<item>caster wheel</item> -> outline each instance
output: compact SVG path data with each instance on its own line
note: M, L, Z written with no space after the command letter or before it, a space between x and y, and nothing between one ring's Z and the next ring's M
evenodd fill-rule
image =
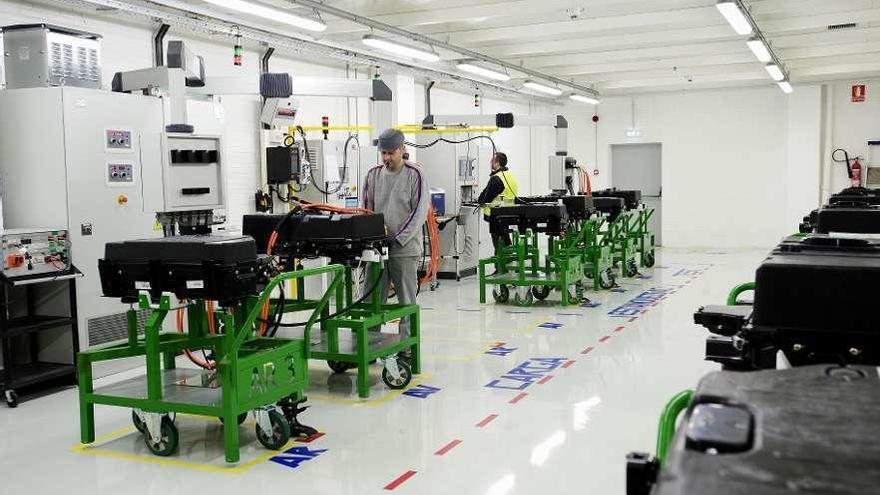
M585 300L583 286L581 283L577 283L574 288L568 287L569 295L569 300L570 304L579 304Z
M239 414L237 418L237 425L242 425L246 420L248 415L247 411L243 413ZM218 417L219 421L224 424L224 418L222 417Z
M132 422L135 427L140 433L144 433L146 430L145 423L141 419L138 413L134 410L132 410Z
M159 440L154 442L151 435L145 428L144 435L145 444L154 455L165 457L172 455L177 450L179 443L179 433L177 428L171 419L167 417L163 417L161 421L160 432L160 436Z
M638 269L634 260L628 260L624 265L624 275L627 277L635 277L638 273Z
M381 376L383 381L390 389L399 390L404 388L412 381L412 372L409 363L401 359L397 359L397 366L400 376L396 378L384 367Z
M339 374L344 373L348 370L354 367L351 363L336 361L327 361L328 365L333 372Z
M615 284L615 278L610 270L605 270L600 273L599 280L600 287L607 290L613 288Z
M258 441L266 448L270 450L279 450L290 440L290 426L286 418L275 410L270 410L268 414L271 427L271 434L267 435L260 426L258 421L256 428L256 433Z
M5 392L5 399L6 403L9 408L16 408L18 405L18 396L15 391L11 389L7 389Z
M510 293L509 288L505 285L500 285L495 289L493 289L492 295L496 302L503 304L509 302Z
M534 299L531 291L526 291L524 297L520 295L519 291L517 291L514 296L514 304L518 306L523 306L521 307L530 306L534 301Z
M654 252L649 252L644 255L644 256L642 261L645 267L652 268L655 264L655 256Z
M550 294L552 289L548 286L535 286L531 288L531 292L535 299L542 301L546 299Z

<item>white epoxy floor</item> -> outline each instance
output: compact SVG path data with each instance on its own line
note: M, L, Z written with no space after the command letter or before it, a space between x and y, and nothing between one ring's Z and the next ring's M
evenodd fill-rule
M423 292L419 301L423 308L423 374L412 383L426 385L424 398L388 391L375 373L371 399L357 400L353 372L332 376L322 361L311 362L310 410L300 418L326 434L309 444L290 445L294 450L275 459L255 441L252 419L242 427L242 462L230 467L223 462L222 429L215 419L178 416L182 448L173 458L152 457L130 422L130 410L96 406L97 444L78 449L79 429L77 397L75 388L22 403L16 410L0 406L0 485L4 494L50 493L81 494L122 493L189 494L198 493L247 495L253 493L360 494L385 492L388 485L401 494L474 494L591 493L607 495L625 494L624 456L631 451L653 452L659 410L674 393L693 387L702 375L718 367L703 361L705 330L692 323L692 314L700 305L722 303L731 286L751 279L766 250L730 252L662 250L656 267L643 271L648 278L621 282L625 292L587 293L599 307L560 307L544 303L528 308L478 303L476 280L444 281L436 292ZM609 312L651 288L676 289L635 319L609 316ZM547 322L562 324L557 329L538 326ZM132 375L128 373L104 379L117 380Z

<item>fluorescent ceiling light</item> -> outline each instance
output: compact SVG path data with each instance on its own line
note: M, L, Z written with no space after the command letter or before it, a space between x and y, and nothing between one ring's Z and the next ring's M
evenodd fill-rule
M297 27L311 31L320 32L326 29L327 25L319 20L313 19L292 14L280 10L241 0L204 0L208 3L233 10L239 12L253 15Z
M437 62L440 58L438 54L429 49L425 49L413 46L389 39L372 35L364 35L361 41L366 45L380 50L398 55L429 62Z
M564 92L557 88L544 85L533 81L528 80L522 85L525 87L532 90L542 93L554 96L559 96Z
M781 81L785 79L785 76L779 66L775 64L766 64L765 68L769 75L776 81Z
M510 81L510 76L506 73L489 69L480 65L477 65L470 61L463 61L457 64L457 68L462 71L499 81Z
M594 105L598 105L600 102L598 99L578 94L573 94L568 97L572 100L580 102Z
M720 12L739 35L747 35L752 33L752 27L751 25L744 15L736 1L722 0L715 4L717 8Z
M769 62L773 59L766 45L761 39L757 38L753 38L748 41L747 44L750 49L756 57L760 62Z
M787 94L791 94L793 92L793 88L789 82L784 80L777 83L780 88L783 92Z

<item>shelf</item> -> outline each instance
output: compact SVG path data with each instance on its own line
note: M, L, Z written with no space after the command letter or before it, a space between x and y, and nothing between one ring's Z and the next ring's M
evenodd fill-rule
M219 387L218 375L214 372L182 368L177 369L165 370L161 371L162 395L164 401L216 407L222 407L221 389ZM146 399L148 384L146 374L96 389L94 394L116 397L139 399Z
M7 328L0 330L0 336L7 337L32 333L55 328L72 325L74 323L74 319L70 317L63 317L34 315L26 317L16 318L9 320Z
M38 383L56 379L67 376L74 377L76 371L75 366L70 364L65 364L41 362L15 365L14 372L11 383L6 383L8 373L4 370L0 370L0 379L6 388L14 389L24 387Z

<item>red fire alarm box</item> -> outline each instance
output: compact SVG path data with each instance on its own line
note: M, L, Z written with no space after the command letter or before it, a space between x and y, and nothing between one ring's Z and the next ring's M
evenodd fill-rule
M851 100L854 103L866 102L866 85L852 85Z

